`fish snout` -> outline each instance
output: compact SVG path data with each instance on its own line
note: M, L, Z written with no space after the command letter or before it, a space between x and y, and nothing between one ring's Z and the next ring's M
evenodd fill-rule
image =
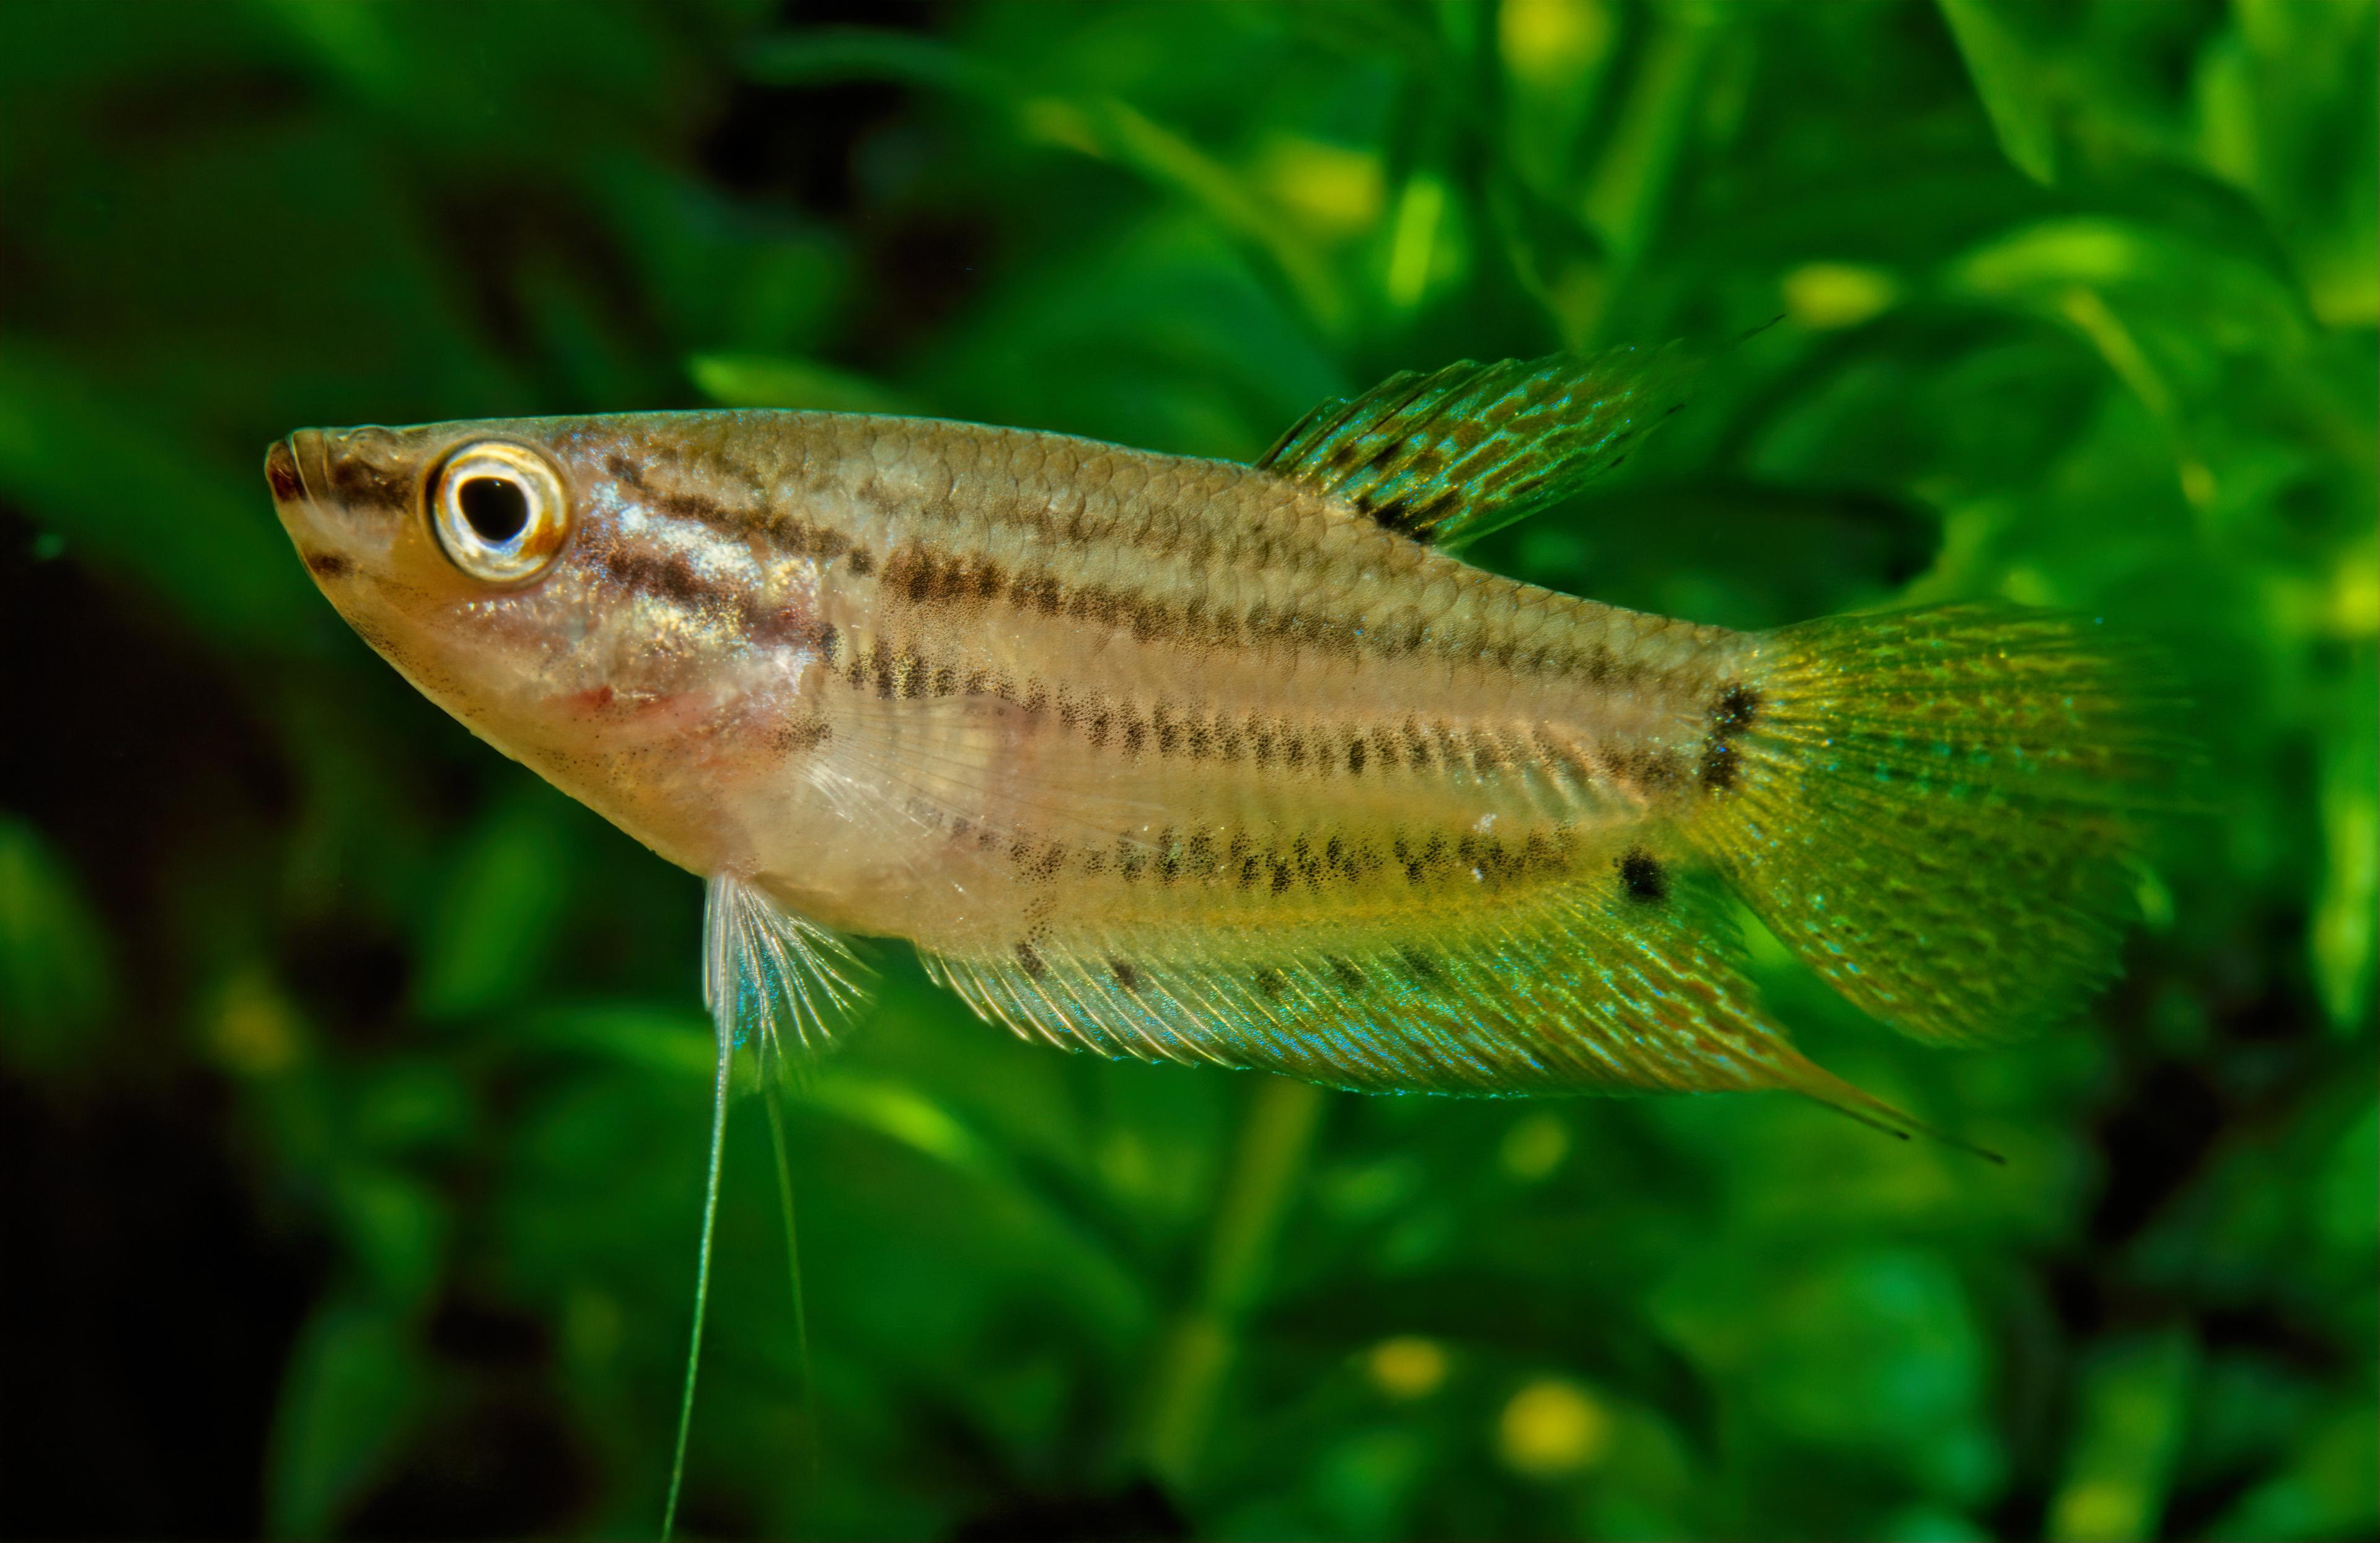
M339 502L334 493L332 468L334 434L316 429L298 429L267 448L264 469L271 491L285 520L299 511L310 510L319 516L328 512Z
M296 442L300 436L310 434L312 431L300 431L269 445L264 463L265 475L277 506L298 503L306 496L304 482L298 468Z
M383 534L370 529L343 484L340 469L339 434L304 428L268 446L263 468L282 523L311 573L321 581L344 577L356 570L356 560L370 549L386 545Z

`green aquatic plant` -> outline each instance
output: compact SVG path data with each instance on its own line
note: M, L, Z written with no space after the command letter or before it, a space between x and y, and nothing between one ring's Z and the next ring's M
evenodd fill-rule
M2374 13L2369 4L1313 4L821 7L18 2L0 11L0 614L17 688L0 757L0 1075L12 1368L0 1511L27 1534L640 1532L664 1497L715 1040L696 1003L698 894L593 819L455 733L338 627L273 527L253 458L290 425L727 405L921 412L1247 461L1312 405L1413 368L1766 329L1712 363L1685 410L1617 472L1465 553L1528 582L1750 632L1866 609L1986 601L2105 616L2163 648L2206 752L2204 815L2119 869L2143 925L2095 1007L2011 1046L1949 1052L1881 1036L1757 927L1747 967L1814 1060L2007 1156L1998 1169L1778 1100L1455 1104L1038 1054L985 1033L895 949L864 1031L784 1106L816 1370L801 1378L765 1119L730 1127L684 1517L696 1534L2338 1537L2374 1525L2375 682Z

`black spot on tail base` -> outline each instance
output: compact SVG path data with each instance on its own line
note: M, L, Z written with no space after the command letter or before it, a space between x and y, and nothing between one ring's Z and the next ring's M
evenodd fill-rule
M1707 791L1724 791L1735 787L1742 771L1742 760L1732 740L1750 730L1756 723L1766 703L1757 691L1741 683L1730 683L1718 693L1710 711L1710 731L1705 744L1698 772L1698 782Z
M1721 689L1711 713L1712 733L1718 737L1731 738L1747 731L1754 725L1764 704L1758 692L1740 683L1733 683Z
M1630 900L1643 904L1657 905L1666 900L1670 892L1669 877L1661 862L1644 848L1633 848L1615 861L1623 893Z

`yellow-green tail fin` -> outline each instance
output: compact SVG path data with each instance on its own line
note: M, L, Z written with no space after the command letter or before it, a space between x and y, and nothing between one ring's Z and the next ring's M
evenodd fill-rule
M1759 638L1741 679L1719 691L1701 768L1706 797L1683 831L1779 938L1853 1003L1914 1037L1944 1042L2007 1038L2068 1016L2113 975L2131 891L2121 861L2137 838L2136 814L2171 760L2171 746L2143 717L2143 670L2136 650L2111 644L2091 620L1986 604L1822 619Z

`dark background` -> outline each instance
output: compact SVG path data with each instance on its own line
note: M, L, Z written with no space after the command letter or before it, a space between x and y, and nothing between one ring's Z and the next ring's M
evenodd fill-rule
M2206 805L2143 865L2126 979L2082 1023L2010 1049L1934 1053L1889 1038L1778 964L1770 996L1819 1060L2010 1159L1900 1145L1785 1098L1519 1104L1299 1095L1253 1078L1064 1058L974 1023L892 949L880 1010L792 1110L821 1419L803 1414L760 1121L732 1132L719 1286L688 1483L696 1531L847 1537L2351 1537L2375 1532L2374 650L2374 19L2369 3L2209 3L994 5L10 3L0 30L0 1529L11 1536L634 1535L658 1519L691 1285L710 1051L698 1000L698 888L445 721L347 635L286 550L258 471L264 443L296 426L726 403L912 410L1247 457L1315 401L1408 366L1774 327L1722 358L1690 410L1596 495L1492 539L1481 562L1596 598L1744 627L1882 601L1990 595L2095 610L2168 649L2208 748ZM1167 1358L1187 1314L1229 1351L1203 1381Z

